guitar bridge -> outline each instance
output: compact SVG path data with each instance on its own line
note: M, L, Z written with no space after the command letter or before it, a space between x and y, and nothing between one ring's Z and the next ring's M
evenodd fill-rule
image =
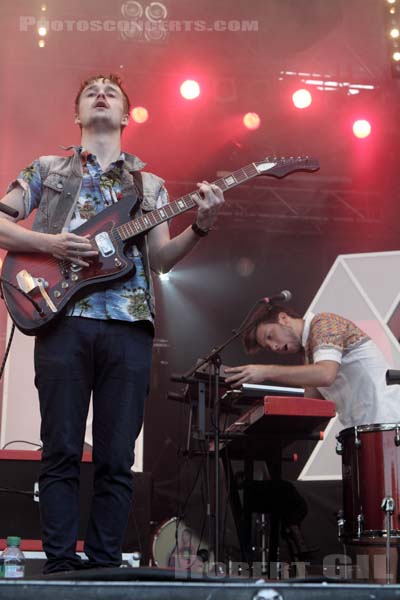
M16 277L17 283L20 289L25 293L32 296L39 293L40 294L50 310L53 312L58 312L56 307L49 296L45 288L48 287L48 282L42 278L38 278L34 277L25 269L17 273Z
M32 276L28 271L24 269L18 273L17 273L16 277L19 288L24 292L28 294L32 295L38 292L40 284L44 286L44 287L48 287L48 283L41 278L37 278Z

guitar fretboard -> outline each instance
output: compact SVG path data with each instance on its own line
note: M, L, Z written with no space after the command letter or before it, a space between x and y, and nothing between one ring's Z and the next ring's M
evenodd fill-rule
M125 241L146 231L161 223L169 220L197 206L196 200L200 195L198 191L195 191L169 203L163 207L149 212L135 219L117 227L116 229L121 239ZM252 178L256 177L259 173L254 162L230 174L213 182L212 185L216 185L223 191L230 189Z

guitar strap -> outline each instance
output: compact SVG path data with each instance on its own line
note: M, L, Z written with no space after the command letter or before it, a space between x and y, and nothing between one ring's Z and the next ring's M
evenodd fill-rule
M142 175L140 171L132 171L131 173L133 180L134 186L136 190L137 196L139 203L143 203L142 202L144 198L143 185L143 180Z

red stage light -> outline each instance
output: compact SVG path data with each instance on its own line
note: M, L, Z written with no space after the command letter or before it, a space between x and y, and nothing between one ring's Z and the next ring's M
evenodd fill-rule
M307 108L311 105L312 101L312 96L310 92L306 89L299 89L293 93L292 98L294 106L299 109L303 109Z
M371 126L370 122L364 119L356 120L353 124L353 132L356 138L363 139L369 136L371 132Z
M145 107L144 107L139 106L132 109L131 114L132 119L137 123L141 124L147 121L149 117L149 113Z
M190 100L197 98L200 94L200 86L198 82L194 80L186 80L181 84L180 88L180 92L183 98Z
M261 123L261 120L258 114L254 112L250 112L245 114L243 118L243 122L246 128L252 130L258 129Z

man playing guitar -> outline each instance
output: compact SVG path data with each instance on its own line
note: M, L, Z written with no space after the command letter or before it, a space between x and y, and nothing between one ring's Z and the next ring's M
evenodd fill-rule
M81 568L82 562L75 551L79 518L79 472L89 400L93 393L93 437L94 495L84 548L91 566L118 566L121 561L121 548L131 502L134 444L142 424L144 400L148 389L154 322L154 297L150 271L166 272L191 251L212 226L223 201L223 194L218 186L202 182L195 198L198 208L195 223L171 240L167 222L160 223L127 250L126 255L135 268L127 278L113 280L98 289L68 303L64 314L37 336L35 346L35 380L39 394L43 451L39 483L43 546L47 556L45 573ZM75 101L75 123L81 128L81 144L73 149L73 156L42 156L20 173L2 201L19 212L16 219L0 214L0 246L10 251L42 254L68 272L68 278L63 283L64 290L87 269L106 260L113 240L98 237L95 244L87 237L73 233L76 228L119 201L131 200L137 214L168 206L168 198L162 179L150 173L139 173L144 165L137 157L121 151L121 134L129 119L129 99L118 76L112 75L91 77L82 83ZM36 215L32 231L15 223L36 209ZM59 290L51 299L44 281L36 281L49 307L53 306Z

